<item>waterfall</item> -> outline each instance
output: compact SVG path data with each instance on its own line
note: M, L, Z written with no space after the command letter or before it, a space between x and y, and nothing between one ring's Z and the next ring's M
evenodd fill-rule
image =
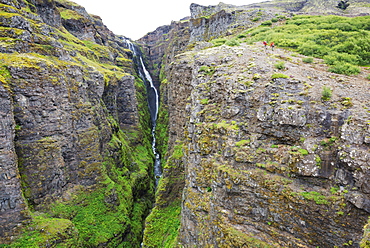
M151 118L152 126L151 132L152 138L152 150L155 157L154 166L155 185L157 186L160 178L162 174L162 170L161 166L160 155L157 151L156 146L156 140L155 135L156 123L158 114L159 102L159 97L158 92L153 83L152 77L148 71L145 66L142 58L141 53L133 43L128 39L123 39L126 43L128 48L133 52L133 59L138 69L139 75L141 79L145 82L147 86L148 98L148 104Z
M153 115L152 119L155 120L152 122L156 123L156 121L158 114L159 101L158 92L156 88L154 87L152 79L144 64L141 55L140 58L141 65L143 69L145 77L150 84L151 90L155 91L154 92L155 98L155 106ZM153 124L154 126L156 125L154 124Z

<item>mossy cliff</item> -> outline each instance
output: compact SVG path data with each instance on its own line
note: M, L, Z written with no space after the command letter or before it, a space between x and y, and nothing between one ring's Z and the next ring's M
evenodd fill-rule
M320 6L320 1L301 1L298 6L296 1L273 1L241 7L222 4L208 7L193 4L191 18L156 30L139 40L146 48L148 58L152 58L153 73L161 84L161 107L157 132L162 148L164 173L158 188L155 207L147 220L144 235L144 247L360 247L369 247L368 217L370 212L369 169L369 110L367 105L369 81L367 67L361 67L356 76L348 76L329 72L331 64L325 65L323 59L303 56L297 47L286 45L287 49L264 49L262 40L279 41L284 39L284 27L300 19L295 13L315 14L309 6ZM318 12L345 15L359 15L370 12L366 2L352 1L352 7L346 11L339 10L334 3L324 3L328 6ZM309 22L311 30L315 30L314 25L330 27L321 16ZM365 24L357 31L368 34L368 16L352 20ZM187 35L176 35L181 42L175 44L168 38L177 32ZM327 17L331 24L344 22L344 18ZM267 31L282 26L273 34ZM295 35L300 39L298 26ZM308 35L302 32L302 36L308 39ZM259 40L252 37L258 33Z
M150 121L147 106L145 85L136 75L131 53L122 38L115 35L105 27L99 17L89 15L84 8L68 1L27 0L7 1L0 2L0 50L1 82L0 86L1 100L0 199L1 218L0 239L2 244L11 243L9 247L99 247L138 247L141 242L143 222L154 201L153 163L150 138Z

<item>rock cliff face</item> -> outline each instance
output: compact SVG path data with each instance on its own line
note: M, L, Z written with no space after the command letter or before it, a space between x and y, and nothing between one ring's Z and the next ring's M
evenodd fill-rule
M153 158L151 154L149 115L147 107L145 86L139 79L135 79L135 70L131 59L132 53L127 48L122 38L116 36L103 25L99 17L88 15L83 7L67 1L5 1L1 2L1 38L0 45L1 83L0 88L1 100L0 199L1 220L0 235L1 242L8 243L19 233L25 233L14 244L20 246L25 242L31 246L54 246L58 243L67 243L75 247L124 245L137 247L140 242L143 219L149 211L153 196L152 164Z
M170 68L168 80L172 86L168 97L175 102L169 110L169 119L179 121L185 125L170 124L170 134L183 134L185 178L180 239L183 244L203 247L210 243L215 247L243 247L257 238L274 247L290 247L341 246L350 241L357 245L361 239L363 228L369 215L368 175L369 147L367 122L369 115L363 101L368 97L368 82L340 77L322 71L316 67L306 68L296 59L292 59L284 73L295 76L289 79L272 79L274 68L272 64L289 55L281 51L266 55L262 50L252 46L242 46L235 48L222 46L180 55ZM336 95L328 102L322 102L319 93L324 84L334 88ZM340 100L345 96L359 100L351 107L343 107ZM186 115L187 119L178 119Z
M156 206L147 220L144 238L144 247L172 246L197 247L357 247L368 245L368 232L363 233L364 227L368 222L370 197L368 190L369 166L369 115L365 100L369 97L366 73L356 78L326 72L328 68L319 62L309 65L302 63L302 57L279 49L272 52L255 45L225 46L214 47L208 40L230 36L279 15L289 16L292 12L313 13L312 6L318 11L318 1L274 1L254 5L239 7L224 5L206 7L195 4L191 5L191 17L187 23L189 36L181 42L187 45L170 56L167 52L179 48L163 41L163 35L145 37L139 41L148 46L146 51L153 51L160 44L162 53L156 53L156 58L163 56L160 75L162 102L157 132L161 140L168 139L168 143L164 143L164 174L157 191ZM370 13L366 2L354 1L352 10L342 14L353 14ZM333 88L333 97L322 101L322 92L325 87ZM335 3L326 3L332 7L322 8L323 13L339 13ZM283 72L275 67L275 63L286 63ZM165 220L164 214L172 221Z

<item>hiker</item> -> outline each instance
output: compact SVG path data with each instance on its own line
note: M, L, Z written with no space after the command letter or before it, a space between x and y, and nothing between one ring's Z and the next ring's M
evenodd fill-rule
M267 41L263 41L263 44L265 48L266 51L267 48L267 43L268 45Z
M273 41L272 43L271 41L270 46L273 52L275 45Z

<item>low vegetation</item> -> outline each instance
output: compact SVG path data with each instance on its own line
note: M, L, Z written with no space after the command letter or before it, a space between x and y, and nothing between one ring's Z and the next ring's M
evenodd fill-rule
M368 66L370 63L370 16L351 17L333 16L316 16L298 15L288 20L285 24L271 28L264 24L258 27L251 29L239 35L239 37L247 36L246 41L251 43L266 40L275 42L276 46L290 49L311 57L322 58L329 66L331 72L349 75L357 75L360 71L359 66ZM312 63L312 59L308 58L303 62L308 63Z
M332 89L330 87L324 86L323 85L322 94L322 100L325 101L331 100L330 99L332 95Z

